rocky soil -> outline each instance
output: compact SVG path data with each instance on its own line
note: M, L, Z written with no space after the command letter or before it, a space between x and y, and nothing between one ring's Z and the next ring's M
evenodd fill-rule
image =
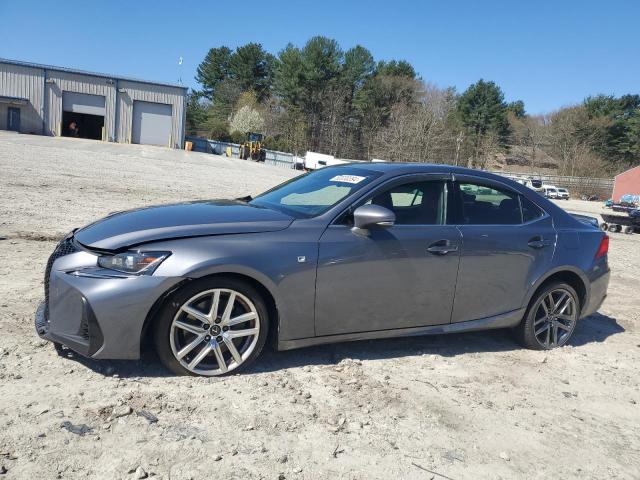
M180 200L236 196L257 192L295 175L289 170L196 153L0 133L0 385L0 478L179 479L307 479L330 478L352 479L391 478L424 479L640 478L640 273L640 235L612 234L610 257L612 277L608 300L599 313L582 321L569 347L545 353L522 350L505 331L360 342L284 352L267 352L248 373L220 379L172 377L149 351L140 362L97 362L58 352L35 335L32 316L42 295L43 268L58 236L117 209ZM585 212L597 208L585 202L571 202L570 208Z

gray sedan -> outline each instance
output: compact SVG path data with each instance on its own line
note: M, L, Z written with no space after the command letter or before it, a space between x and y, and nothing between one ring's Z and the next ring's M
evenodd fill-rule
M56 248L45 267L45 298L36 315L36 330L41 337L96 359L138 359L143 338L152 338L161 361L175 373L213 376L236 372L255 361L269 337L279 351L326 343L399 336L437 334L511 327L525 347L550 350L568 343L580 318L596 312L605 297L609 279L608 237L588 222L573 217L532 190L506 178L479 171L439 165L373 163L329 167L296 178L254 198L194 202L145 208L114 214L69 234Z

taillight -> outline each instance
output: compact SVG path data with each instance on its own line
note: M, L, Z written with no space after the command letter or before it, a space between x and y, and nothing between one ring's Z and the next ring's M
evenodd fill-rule
M595 259L598 259L606 255L607 255L609 247L609 236L605 235L604 235L595 256Z

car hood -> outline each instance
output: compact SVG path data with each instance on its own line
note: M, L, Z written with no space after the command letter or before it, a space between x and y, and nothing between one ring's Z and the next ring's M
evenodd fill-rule
M255 206L236 200L210 200L148 207L112 214L75 232L75 238L81 244L87 247L102 250L117 250L151 241L200 236L265 232L281 230L287 228L294 219L278 211Z

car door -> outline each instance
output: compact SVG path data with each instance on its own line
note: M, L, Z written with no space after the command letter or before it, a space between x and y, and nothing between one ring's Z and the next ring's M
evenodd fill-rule
M533 202L504 184L468 176L456 175L455 189L458 200L458 227L462 235L462 243L459 272L452 316L452 323L485 318L514 311L521 308L528 289L551 265L556 241L556 234L551 217Z
M407 177L382 186L354 207L370 202L393 210L397 218L394 226L370 228L367 236L353 232L349 214L344 214L328 227L319 240L319 256L317 269L315 323L318 336L444 324L450 323L458 265L461 234L455 226L447 225L447 206L452 193L448 176L419 175Z

